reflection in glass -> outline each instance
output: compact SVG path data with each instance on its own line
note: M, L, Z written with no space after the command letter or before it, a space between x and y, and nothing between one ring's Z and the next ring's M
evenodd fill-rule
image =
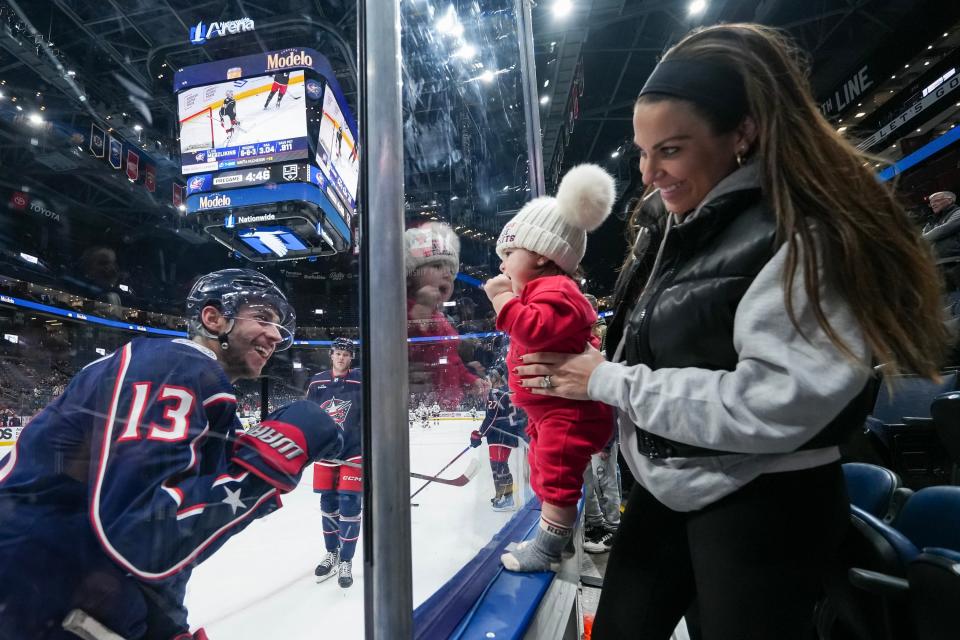
M411 471L448 479L477 470L470 482L462 486L414 481L413 518L414 605L421 604L472 558L525 502L526 477L522 412L512 406L506 386L506 339L494 326L495 314L480 285L500 267L493 248L502 223L530 197L517 24L513 1L488 3L455 2L431 9L428 3L402 3L404 132L407 230L405 235L409 350Z
M338 459L341 430L329 406L305 400L311 378L331 368L329 346L334 337L358 338L359 274L354 236L357 215L356 74L356 7L351 3L240 3L221 16L212 5L185 1L122 3L0 2L0 166L0 412L0 623L0 638L43 638L47 628L59 631L70 606L125 637L167 637L204 628L211 638L314 637L318 618L336 614L343 638L363 637L363 571L353 571L354 585L317 584L313 573L325 551L321 496L313 491L314 469L301 458ZM274 283L297 311L295 343L279 295L230 307L214 297L187 311L184 302L202 275L228 269L249 269ZM289 223L242 230L242 189L260 196L263 220L299 206L289 192L306 193L318 220L305 226L319 251L295 261L279 261L298 247L277 226L302 239L308 232ZM221 62L225 68L178 96L177 74L197 65ZM305 56L324 60L327 82L313 75ZM55 495L58 501L41 513L24 509ZM208 200L209 218L202 219L200 199ZM220 223L220 242L211 235L212 221ZM302 439L285 431L290 425L304 434ZM252 57L264 71L250 73ZM40 471L26 479L26 464Z

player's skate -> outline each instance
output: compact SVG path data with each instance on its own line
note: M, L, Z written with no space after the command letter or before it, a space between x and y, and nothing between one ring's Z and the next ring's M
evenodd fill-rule
M347 560L339 562L339 574L338 583L341 588L348 588L353 585L352 568L352 560Z
M512 494L504 494L491 500L493 511L512 511L514 508L514 499Z
M321 563L316 567L315 572L317 583L323 582L335 574L335 569L339 562L339 549L332 551L328 551Z

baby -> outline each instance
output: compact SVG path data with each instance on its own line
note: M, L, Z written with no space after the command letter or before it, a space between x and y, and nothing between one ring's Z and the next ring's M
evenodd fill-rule
M496 326L511 336L507 364L512 373L519 364L523 355L535 352L581 353L589 343L599 349L599 342L591 333L598 316L573 279L586 248L586 232L598 228L609 214L616 194L613 178L598 166L586 164L571 169L560 184L556 198L542 196L526 204L503 229L496 244L503 274L486 282L484 289L497 314ZM511 374L509 381L514 403L525 410L528 416L530 483L542 504L540 527L534 540L508 546L508 552L500 557L505 568L516 571L539 571L554 568L571 536L581 492L583 473L592 455L606 444L612 433L612 409L600 402L571 400L535 394L520 385L520 379Z

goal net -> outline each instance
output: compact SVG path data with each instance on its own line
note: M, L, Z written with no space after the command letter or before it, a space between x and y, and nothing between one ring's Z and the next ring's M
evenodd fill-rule
M206 149L211 149L215 147L212 108L208 107L180 121L180 144L182 153Z

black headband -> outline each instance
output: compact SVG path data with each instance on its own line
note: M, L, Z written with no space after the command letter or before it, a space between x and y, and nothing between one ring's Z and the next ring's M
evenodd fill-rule
M735 127L747 114L747 101L743 81L740 75L730 67L705 60L689 59L668 59L660 62L652 72L640 92L639 96L656 93L689 100L711 112L717 114L723 122Z

